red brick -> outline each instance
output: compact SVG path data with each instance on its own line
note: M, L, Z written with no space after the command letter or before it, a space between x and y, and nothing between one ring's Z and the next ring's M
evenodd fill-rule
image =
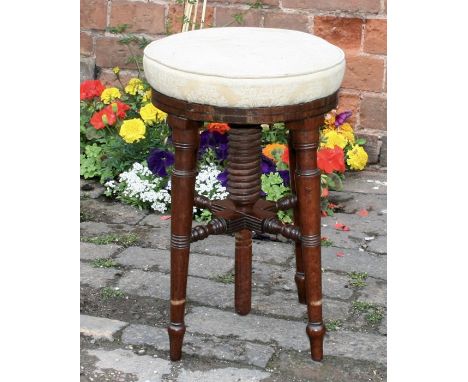
M116 26L120 24L127 24L131 25L128 29L129 32L144 33L156 34L161 33L165 33L165 8L163 5L151 3L147 3L136 1L114 0L112 3L110 26Z
M184 5L172 4L169 7L166 28L166 32L169 34L181 32L182 26L183 17L183 13ZM204 27L212 27L214 22L214 8L207 6L205 14L205 23ZM201 21L201 17L202 9L200 4L197 12L196 29L199 29L199 25ZM191 31L191 24L189 29Z
M136 65L127 63L130 54L127 46L120 44L118 38L98 37L95 44L96 58L96 65L105 68L111 68L115 66L122 68L136 69ZM142 50L136 46L132 46L135 55L142 55Z
M232 27L247 26L252 27L259 27L261 22L262 16L262 11L255 9L246 10L220 7L216 7L216 26L219 27L229 26ZM237 14L242 14L243 22L239 23L235 20L233 16Z
M256 2L256 0L227 0L221 1L223 0L216 0L219 2L223 2L226 4L245 4L249 5L257 3ZM278 7L279 5L279 0L260 0L261 4L265 6L274 6Z
M343 11L367 13L378 13L380 10L380 0L283 0L282 3L283 8L302 9L324 11Z
M272 28L276 28L296 30L300 31L309 32L308 23L309 25L309 19L307 15L294 14L274 12L266 12L264 19L264 27Z
M360 109L360 98L358 94L354 94L345 92L340 90L339 95L339 99L338 103L337 112L340 113L346 111L350 111L353 113L347 121L354 127L355 127L357 123L357 119Z
M92 36L82 32L80 34L80 54L82 55L89 56L93 54L93 40Z
M80 26L81 28L102 30L106 30L107 16L107 0L80 0Z
M344 88L362 90L366 90L376 92L382 92L384 68L384 61L382 58L375 56L353 55L347 55L346 60L346 70L342 86Z
M387 120L387 101L386 96L380 96L364 95L361 104L361 111L360 126L363 128L378 130L386 130Z
M363 20L359 18L346 18L330 16L315 16L314 21L314 34L345 50L360 50L363 22Z
M368 53L381 54L387 54L387 20L379 19L369 19L366 23L365 28L364 51Z

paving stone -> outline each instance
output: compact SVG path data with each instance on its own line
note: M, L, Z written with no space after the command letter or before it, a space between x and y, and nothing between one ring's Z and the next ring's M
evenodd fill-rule
M386 272L386 257L382 256L372 255L367 252L350 249L339 249L332 247L322 248L322 267L326 270L333 270L347 272L367 272L369 276L383 279L387 279ZM341 257L336 256L337 252L341 252L345 255Z
M385 314L379 327L379 333L386 335L387 333L387 315Z
M117 262L123 265L139 268L158 266L159 271L164 272L170 272L170 251L166 250L135 247L129 247L117 256ZM203 255L192 253L189 259L189 275L209 278L225 273L232 269L234 265L233 259L229 259L224 257Z
M91 57L81 57L80 55L80 82L82 82L86 80L91 80L95 78L95 58Z
M253 240L252 248L254 260L259 261L282 265L286 263L289 258L293 255L293 249L292 244L288 244L276 242L267 241ZM234 237L225 235L213 235L204 240L196 242L191 245L191 252L205 253L215 255L231 257L234 257L234 245L235 241Z
M386 183L387 181L386 172L378 172L364 171L362 172L350 172L346 174L346 178L343 183L343 192L358 192L368 194L387 194L387 187Z
M366 242L367 246L366 250L374 253L381 254L387 254L387 237L386 235L384 236L378 236L373 240Z
M142 242L142 246L146 247L162 249L170 249L170 227L163 226L156 228L151 228L148 226L141 225L137 225L133 232L138 234Z
M240 316L233 313L209 308L193 307L192 312L186 315L187 330L191 332L220 336L233 336L240 339L268 343L275 341L282 347L302 351L309 350L309 341L305 331L304 323L255 315ZM386 340L383 336L358 332L338 331L327 333L325 343L325 354L343 356L355 359L362 359L385 363L386 355Z
M376 212L370 212L367 217L362 217L357 214L336 213L332 216L322 217L321 221L322 225L326 224L328 228L334 229L336 223L339 222L349 227L350 231L340 231L342 232L355 237L379 235L386 235L386 216L377 214Z
M132 206L117 202L104 202L92 199L81 200L81 210L88 212L99 218L99 220L107 223L122 224L136 224L146 216L147 212L138 209Z
M171 372L171 363L166 360L145 355L137 355L130 351L120 349L110 350L112 351L98 349L96 350L87 350L87 353L98 358L98 360L95 365L97 369L96 375L104 375L109 376L111 381L120 381L122 377L120 373L131 374L136 378L131 380L139 382L158 382L162 381L162 376ZM113 371L121 372L116 376Z
M352 232L339 231L328 225L325 227L321 226L321 236L326 238L332 241L334 247L349 249L359 249L362 244L366 244L364 239L367 235L361 232L354 231Z
M283 279L284 273L287 269L285 266L281 267L281 266L269 264L258 261L252 261L252 282L253 286L260 287L277 286L280 290L284 285L288 285L287 288L289 288L289 284Z
M295 290L292 292L275 292L266 296L254 292L252 296L252 308L253 312L269 315L273 315L290 319L306 321L307 317L307 306L299 303L297 297ZM345 302L324 298L323 303L323 314L326 319L335 319L345 320L347 317L350 304Z
M81 284L86 284L91 286L95 288L101 288L107 286L108 282L112 280L118 271L116 269L104 268L95 268L85 263L80 263L80 280Z
M160 219L163 215L152 212L151 212L137 224L147 226L159 228L162 227L166 227L170 230L171 221L170 219L164 220Z
M371 278L366 279L366 286L359 289L359 295L358 300L363 301L369 302L380 305L385 306L387 305L387 295L386 297L387 290L387 286L386 282L385 282Z
M86 315L80 315L80 333L87 336L91 336L96 339L106 339L110 341L114 341L114 334L121 329L127 325L128 323L117 320Z
M116 252L122 248L122 247L113 244L107 245L98 245L90 243L86 243L82 242L80 245L80 259L85 260L93 260L101 258L107 258L111 256Z
M354 360L349 358L326 355L322 362L315 362L311 360L308 352L281 351L275 361L269 365L270 369L275 370L270 377L262 382L309 381L321 381L334 382L357 381L382 381L386 380L386 370L385 366L374 362L358 360Z
M275 351L272 347L248 342L231 339L228 340L215 337L202 337L188 332L184 337L184 353L197 355L203 357L214 358L244 363L264 368ZM122 342L126 344L139 345L149 345L155 347L156 349L165 351L169 350L169 343L167 330L160 328L143 325L131 325L123 331L122 338Z
M139 270L131 270L124 275L119 281L119 288L126 293L142 296L147 296L165 300L169 300L170 284L169 275L158 272L146 272ZM188 276L187 297L188 302L193 301L201 304L219 307L233 307L234 293L234 284L223 284L211 280Z
M221 381L226 382L251 381L253 382L262 380L270 376L270 373L257 370L247 369L242 369L229 367L229 368L214 369L207 371L196 371L182 370L177 380L179 382L217 382Z
M348 286L348 282L349 278L347 276L339 275L333 273L327 272L322 272L322 286L323 294L328 297L343 299L347 299L351 297L353 292ZM272 288L277 289L283 289L296 290L296 285L294 279L295 269L291 268L286 271L282 273L281 279L284 280L282 285L276 285Z
M133 226L122 224L109 224L102 222L87 221L80 223L80 232L81 236L85 237L89 237L102 235L112 233L123 234L132 232L135 228Z
M360 209L365 209L368 211L374 212L378 214L379 212L386 211L387 207L387 196L384 194L369 194L346 192L342 192L330 191L329 201L333 203L341 205L344 213L353 214L357 213Z
M98 182L90 179L86 180L87 179L80 179L80 196L82 199L89 198L95 199L103 195L104 191L105 191L105 187Z

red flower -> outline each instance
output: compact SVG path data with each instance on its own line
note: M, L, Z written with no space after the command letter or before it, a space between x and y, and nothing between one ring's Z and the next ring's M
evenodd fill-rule
M209 123L207 126L207 130L211 132L218 132L222 134L226 133L225 132L229 131L230 128L228 124L224 123Z
M117 100L105 108L106 109L113 113L116 113L118 117L122 119L126 117L126 111L129 110L130 110L130 106L122 102ZM116 105L116 109L115 110L113 106L114 104Z
M101 81L97 80L89 80L82 82L80 85L80 100L91 99L95 97L99 97L104 90L105 88Z
M329 196L329 192L328 188L322 188L321 195L322 198L325 198Z
M281 161L287 164L288 166L289 164L289 149L290 148L286 147L283 152L282 156L281 157Z
M97 130L102 129L107 125L114 125L117 119L115 114L110 110L106 107L100 111L94 113L90 120L91 125ZM103 118L107 119L106 123L104 123Z
M317 153L317 164L320 170L326 173L331 173L334 171L345 172L344 155L343 149L337 146L332 149L326 148L320 149Z

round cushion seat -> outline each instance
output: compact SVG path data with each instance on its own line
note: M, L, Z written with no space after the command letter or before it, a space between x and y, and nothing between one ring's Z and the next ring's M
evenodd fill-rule
M242 27L234 28L211 28L180 33L153 42L144 49L143 64L146 78L154 90L167 96L188 102L222 107L241 108L267 107L293 105L309 102L331 95L340 88L345 69L345 58L342 50L322 39L307 33L283 29Z

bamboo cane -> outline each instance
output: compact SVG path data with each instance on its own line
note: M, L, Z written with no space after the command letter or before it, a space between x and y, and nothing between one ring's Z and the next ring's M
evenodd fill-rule
M203 0L203 4L202 11L201 20L200 29L203 29L205 21L205 17L206 9L207 0Z
M197 14L198 8L198 0L196 0L194 14L192 21L192 30L194 30L196 25Z

